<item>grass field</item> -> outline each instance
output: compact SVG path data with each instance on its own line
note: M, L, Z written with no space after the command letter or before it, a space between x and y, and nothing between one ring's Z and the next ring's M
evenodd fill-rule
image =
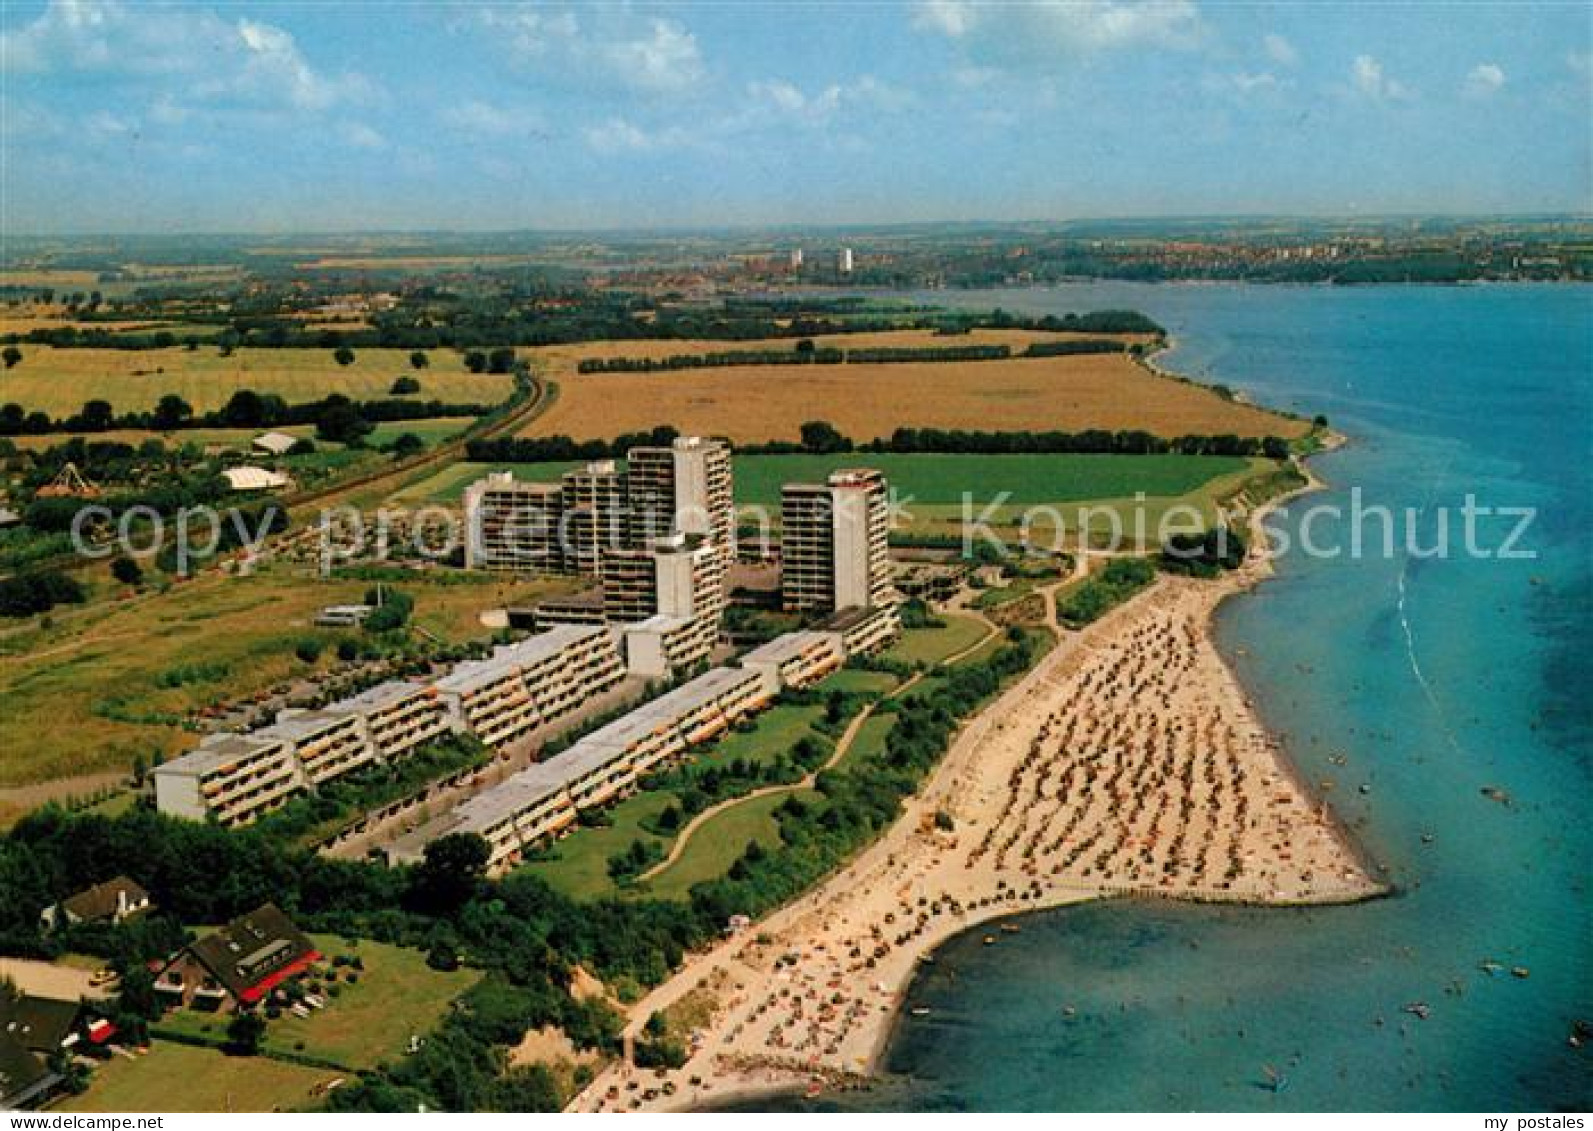
M811 725L822 717L824 709L817 705L782 704L776 705L755 717L753 726L746 730L733 729L711 747L698 756L702 763L724 765L740 759L759 765L772 762L787 752L804 737L817 736Z
M824 694L831 691L885 693L893 689L897 684L897 678L890 673L849 668L844 668L827 677L817 685L817 690Z
M675 801L675 795L665 791L648 791L638 793L612 807L607 813L611 823L602 827L581 827L562 839L550 850L549 857L522 866L570 898L587 900L613 896L617 890L607 871L607 862L610 857L627 849L637 839L667 848L667 842L641 828L641 822L656 816Z
M340 1076L337 1072L255 1057L230 1057L217 1050L158 1040L151 1043L151 1052L132 1061L116 1056L95 1070L90 1088L84 1094L69 1098L50 1110L61 1112L267 1112L312 1106L314 1089Z
M1188 503L1210 516L1213 500L1237 490L1250 477L1273 469L1269 460L1211 456L1028 454L998 456L870 453L835 455L738 455L734 467L737 505L760 506L777 515L782 483L821 480L833 467L871 466L884 470L899 501L897 517L913 530L948 528L962 516L964 491L971 495L974 515L981 515L1005 493L1010 495L993 513L992 525L1010 525L1025 508L1040 506L1064 507L1064 522L1074 529L1077 504L1104 501L1117 511L1132 511L1135 492L1144 492L1150 523L1173 504ZM511 470L521 480L551 482L575 465L565 461L506 465L456 463L402 489L393 496L393 502L415 506L433 503L459 503L465 485L492 471Z
M175 392L200 412L222 407L234 392L242 388L279 394L291 403L313 401L336 391L355 399L385 399L396 376L415 376L422 390L408 399L490 404L504 401L513 389L508 375L473 374L464 368L462 355L448 350L429 351L430 367L417 372L410 367L407 349L358 349L353 364L338 366L331 349L289 349L243 348L226 357L207 345L193 351L180 347L163 350L67 349L22 345L23 359L16 367L0 372L0 403L11 402L58 417L74 414L88 399L107 399L117 412L152 409L162 395Z
M741 366L652 373L579 374L576 366L582 357L659 356L728 349L789 348L789 343L600 342L537 351L536 355L559 384L559 399L530 427L531 434L568 434L580 439L603 438L668 422L683 431L724 436L741 443L796 439L801 422L823 418L858 441L887 435L900 426L1020 431L1106 429L1142 429L1165 437L1191 433L1296 436L1308 430L1306 424L1223 398L1202 387L1154 375L1125 355L1094 355L981 362L766 366ZM992 332L948 340L920 330L834 338L841 345L937 346L1055 337L1018 331Z
M610 826L577 828L551 848L548 858L523 865L555 888L577 899L596 899L620 894L665 895L656 880L624 889L614 884L607 871L608 858L629 848L634 839L655 844L667 853L675 838L655 836L641 826L676 801L676 794L668 790L641 791L610 809ZM790 750L802 737L815 734L810 725L824 714L818 705L779 704L755 717L754 726L746 731L734 730L692 756L698 763L723 765L740 758L758 764L770 763ZM689 843L686 854L658 878L675 873L688 859L693 859L690 884L706 877L704 871L716 860L719 875L728 867L736 855L699 857L697 840L716 824L716 817L700 828ZM684 886L672 883L667 899L684 894ZM747 806L737 805L725 811L725 818Z
M754 839L771 851L782 845L774 811L793 794L787 790L751 799L720 812L697 828L678 860L644 884L641 893L665 899L688 900L692 885L720 877ZM817 796L813 790L795 792L805 799Z
M56 609L50 629L15 628L0 639L0 787L130 766L135 755L174 754L198 741L178 724L181 716L209 703L246 697L307 669L293 654L298 640L313 636L328 643L319 667L335 665L330 646L347 630L314 629L310 622L320 606L360 599L368 584L351 580L310 580L275 565L247 579L208 574L169 589L111 603ZM518 583L484 576L452 586L407 580L402 587L416 599L415 623L453 642L488 635L477 619L481 609L549 592L555 583ZM162 687L161 678L201 658L214 677Z
M884 654L887 658L916 664L937 664L977 643L991 631L986 624L976 618L954 614L940 614L944 626L906 629L902 635Z
M304 1019L288 1013L268 1022L263 1049L288 1054L299 1053L338 1063L353 1071L402 1056L411 1035L424 1035L439 1023L452 1002L480 979L479 971L440 972L429 967L422 952L367 940L351 941L319 934L312 939L326 959L320 968L330 972L332 956L359 955L365 969L352 972L358 980L348 982L349 968L339 970L338 996L323 995L329 1004ZM224 1041L229 1017L206 1012L182 1010L168 1014L158 1025L209 1041Z

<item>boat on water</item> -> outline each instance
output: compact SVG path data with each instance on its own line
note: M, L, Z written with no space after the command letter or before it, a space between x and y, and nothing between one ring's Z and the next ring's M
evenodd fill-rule
M1263 1065L1263 1072L1267 1081L1264 1086L1269 1090L1275 1093L1279 1093L1287 1089L1289 1081L1287 1076L1270 1065Z
M1418 1001L1405 1004L1402 1008L1402 1011L1417 1017L1422 1020L1426 1020L1430 1015L1431 1011L1430 1007L1425 1002Z
M925 1017L931 1014L931 1008L927 1006L915 1006L910 1011L911 1016L916 1017Z

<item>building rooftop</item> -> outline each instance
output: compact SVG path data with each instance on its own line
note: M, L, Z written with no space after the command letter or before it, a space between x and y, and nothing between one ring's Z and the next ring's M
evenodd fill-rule
M61 908L77 919L87 923L114 918L125 906L130 907L145 903L150 899L148 892L127 876L117 876L61 900Z
M470 691L500 679L522 668L545 660L574 643L600 634L605 630L599 625L557 625L542 633L519 642L498 647L486 659L461 663L451 672L436 682L437 689L442 692L461 693Z
M235 761L259 755L281 746L280 737L267 735L262 737L230 733L217 733L206 736L195 749L154 769L153 773L183 776L197 776Z
M254 733L261 737L274 737L295 743L333 728L347 725L351 717L349 712L327 709L282 712L273 723Z
M244 1002L256 1001L277 984L319 957L312 943L275 904L267 903L254 911L233 920L225 927L194 942L190 948L191 953L232 995Z
M815 630L809 630L783 634L751 650L739 659L743 666L752 663L763 663L778 664L802 655L806 649L820 645L834 647L836 643L833 634Z
M397 704L418 694L426 694L429 689L428 685L402 680L388 680L335 703L327 709L342 713L359 713L377 710Z

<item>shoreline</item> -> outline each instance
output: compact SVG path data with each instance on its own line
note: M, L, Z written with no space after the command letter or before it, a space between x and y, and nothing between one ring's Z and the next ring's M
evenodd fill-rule
M1138 897L1263 906L1305 906L1359 902L1391 894L1371 857L1306 781L1258 717L1237 675L1209 636L1217 607L1275 574L1263 520L1292 500L1324 486L1302 458L1305 483L1252 509L1244 517L1253 542L1242 567L1211 582L1164 577L1058 645L961 728L938 766L892 826L845 867L747 930L693 957L632 1009L628 1034L721 971L732 990L713 994L712 1018L698 1034L683 1069L642 1071L620 1061L600 1073L567 1110L688 1109L777 1094L855 1087L877 1078L921 961L956 935L1020 914L1096 899ZM1175 755L1157 752L1159 769L1125 754L1102 790L1092 785L1070 803L1071 822L1053 845L1040 846L1040 835L1059 821L1037 811L1061 803L1051 784L1063 769L1073 781L1081 771L1059 744L1052 755L1051 727L1085 727L1084 745L1146 747L1183 735L1189 760L1177 782L1167 769ZM1098 678L1130 664L1150 674L1175 669L1189 673L1187 685L1133 677L1111 686L1118 705L1097 710ZM1086 845L1108 838L1095 867L1060 853L1061 842L1079 825ZM1222 881L1206 875L1223 837L1229 873ZM1176 798L1183 816L1170 846L1163 826ZM1220 735L1211 724L1193 746L1194 723L1211 717L1227 719ZM1118 752L1086 760L1085 783ZM941 831L928 818L953 813L955 833ZM1146 792L1160 803L1152 819L1142 816ZM1195 854L1182 847L1186 834L1206 838ZM1134 801L1115 782L1131 769ZM1203 757L1204 782L1194 782L1195 755ZM1022 862L1006 859L1024 837ZM1335 433L1323 451L1344 443Z

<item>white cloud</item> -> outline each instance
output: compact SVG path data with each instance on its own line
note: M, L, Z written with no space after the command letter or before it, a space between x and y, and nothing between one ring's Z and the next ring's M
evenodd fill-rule
M1188 48L1198 44L1206 32L1198 10L1192 0L1146 0L1134 4L1120 0L1041 0L1008 6L977 4L963 0L927 0L916 7L913 23L919 30L940 34L962 45L971 54L996 61L1017 62L1049 58L1059 53L1084 53L1140 47Z
M220 101L321 111L340 102L361 99L371 94L370 84L358 75L327 76L311 66L291 34L273 25L247 19L229 22L210 10L179 6L134 6L114 0L52 0L36 20L0 35L0 65L9 74L52 73L95 73L125 77L168 87L154 98L166 120L171 118L179 94L195 93L212 103Z
M612 117L599 124L587 127L583 132L588 146L599 153L642 153L684 147L692 143L688 132L678 127L671 127L655 130L646 129L624 118Z
M748 83L747 123L766 116L762 111L815 123L826 122L839 112L851 108L861 108L880 113L893 113L910 106L914 99L910 92L881 81L870 75L864 75L849 83L832 83L811 93L782 78Z
M544 120L540 113L528 108L506 108L478 100L468 100L464 103L441 110L438 117L445 125L469 134L491 137L510 137L543 133Z
M477 23L504 38L509 52L524 66L545 73L556 72L575 80L591 79L595 74L609 82L653 93L680 93L693 89L706 77L707 71L696 38L684 25L675 20L658 17L638 20L628 7L606 5L580 9L580 13L527 4L504 8L485 8L477 15Z
M1206 88L1218 93L1234 94L1242 98L1263 95L1278 90L1285 83L1271 72L1236 72L1209 76L1204 83Z
M385 149L388 144L387 139L379 132L365 123L354 121L342 124L341 132L346 142L354 148L372 151Z
M1281 66L1295 66L1299 60L1298 52L1291 42L1280 34L1270 33L1263 36L1263 49L1268 58Z
M1502 68L1494 63L1479 63L1468 72L1463 89L1468 96L1476 98L1485 98L1497 93L1506 84L1506 75Z
M1407 98L1410 92L1403 84L1386 74L1382 63L1373 56L1363 54L1356 57L1351 66L1351 85L1356 92L1367 98L1378 100L1401 100Z
M968 33L975 25L975 5L961 0L924 0L917 7L913 20L914 26L923 30L935 31L953 38L958 38Z

